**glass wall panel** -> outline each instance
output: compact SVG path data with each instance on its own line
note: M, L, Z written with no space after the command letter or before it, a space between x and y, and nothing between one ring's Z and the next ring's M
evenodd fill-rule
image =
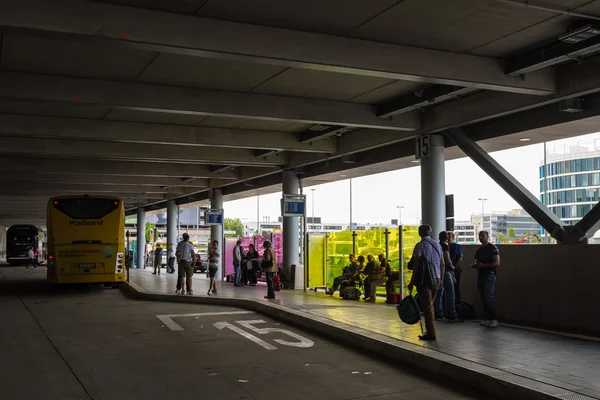
M311 288L324 287L326 286L325 274L326 268L326 250L327 238L325 234L312 233L309 234L308 247L308 272L308 281L306 286Z

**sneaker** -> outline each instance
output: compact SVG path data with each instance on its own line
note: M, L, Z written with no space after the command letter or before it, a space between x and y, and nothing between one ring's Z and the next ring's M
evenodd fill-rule
M485 320L481 322L480 325L486 327L490 324L491 321L489 320Z
M208 291L207 294L208 295L210 296L211 295L211 291Z
M182 292L181 289L177 289L175 292L176 294L180 294Z
M187 292L187 295L193 295L193 290L192 292L191 290Z
M435 318L436 321L445 321L445 318L442 316L443 317L437 316Z
M455 318L450 318L446 319L446 322L451 323L460 323L464 322L464 321L457 317L453 317Z
M499 325L497 320L491 320L486 326L486 327L491 328L497 328L498 326Z
M212 292L213 294L217 294L218 293L217 289L213 289Z

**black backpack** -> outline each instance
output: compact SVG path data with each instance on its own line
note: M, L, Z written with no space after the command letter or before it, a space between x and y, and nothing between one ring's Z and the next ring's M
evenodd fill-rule
M400 319L405 323L411 325L415 324L421 320L421 311L419 306L416 300L412 295L408 295L408 296L401 300L400 304L397 307L397 311Z

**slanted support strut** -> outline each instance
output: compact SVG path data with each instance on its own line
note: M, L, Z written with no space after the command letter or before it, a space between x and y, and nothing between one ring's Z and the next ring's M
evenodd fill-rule
M547 231L560 243L566 244L581 243L585 235L580 228L565 226L566 224L562 221L544 205L507 171L473 140L469 136L465 130L456 128L445 131L445 135L450 139L489 176L501 187L528 213Z

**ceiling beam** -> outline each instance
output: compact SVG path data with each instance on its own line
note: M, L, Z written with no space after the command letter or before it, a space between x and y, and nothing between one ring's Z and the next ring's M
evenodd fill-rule
M420 90L397 98L377 106L377 116L384 118L388 118L397 115L416 110L422 110L423 108L449 100L456 99L460 97L472 93L478 89L454 86L438 85L433 85Z
M89 191L99 193L111 193L116 192L120 193L147 194L185 194L187 190L194 190L192 189L159 187L155 186L142 186L133 184L129 185L99 185L92 183L35 183L33 186L30 182L12 181L2 181L2 187L0 190L0 195L6 191L20 191L25 194L28 189L54 191L69 193L78 193L85 194Z
M312 69L394 79L462 86L527 94L546 95L555 90L552 71L540 71L527 75L526 80L504 74L504 62L498 59L341 37L204 18L75 0L4 0L0 21L0 27L76 37L80 39L106 40L122 46L169 53L240 60L291 67Z
M427 108L423 112L423 132L431 133L468 125L505 116L511 114L557 103L562 100L589 95L600 91L600 55L583 60L581 64L573 63L557 67L557 93L547 97L525 96L508 93L481 92L473 94L464 99L457 101L450 102ZM558 107L555 112L559 112Z
M346 133L359 129L355 127L337 126L331 126L315 125L307 131L298 133L297 135L300 142L305 143L320 143L324 139L328 139L337 136L341 136Z
M35 174L20 172L12 172L14 173L0 175L0 184L11 182L21 182L30 185L37 185L38 183L51 184L89 184L107 186L113 186L117 189L121 185L135 185L140 186L141 191L145 186L166 187L209 188L209 180L205 179L157 177L119 176L94 175L74 174L53 174L51 173Z
M1 71L0 76L0 97L36 101L54 101L108 106L112 108L193 115L200 115L268 120L278 120L318 124L341 125L412 131L420 128L420 119L418 113L406 113L392 119L379 119L370 105L323 100L190 88L67 77L62 77L15 72Z
M111 192L107 193L102 191L93 190L83 193L77 193L82 195L85 194L91 196L104 196L115 197L123 199L126 203L130 200L136 200L143 202L161 200L167 200L167 195L158 193L159 194L151 193L146 194L144 193L135 193ZM37 197L44 197L48 199L52 197L58 197L68 195L76 195L76 193L65 193L65 191L32 188L29 187L25 190L16 190L0 189L0 197L22 196L25 194Z
M257 158L252 150L240 149L206 148L196 148L182 145L164 146L152 144L122 143L117 145L113 143L78 140L64 140L29 138L4 137L1 141L0 154L54 157L58 158L65 157L92 159L157 161L165 163L228 164L236 165L273 166L286 164L283 156L279 155Z
M16 172L36 174L54 173L59 174L69 174L91 176L111 176L144 177L187 178L215 178L227 180L239 179L242 171L257 171L257 167L244 167L237 170L230 170L218 172L212 172L210 166L198 164L171 164L155 162L129 161L123 161L111 160L110 162L91 159L83 160L60 158L10 157L0 155L0 172ZM261 167L260 169L269 170Z
M336 145L335 140L324 140L311 144L299 142L295 133L266 131L168 125L145 123L103 121L83 119L44 117L0 114L0 133L26 137L66 139L81 139L114 142L171 145L181 144L187 146L236 148L243 149L262 149L276 151L288 150L292 151L326 153L336 152Z

